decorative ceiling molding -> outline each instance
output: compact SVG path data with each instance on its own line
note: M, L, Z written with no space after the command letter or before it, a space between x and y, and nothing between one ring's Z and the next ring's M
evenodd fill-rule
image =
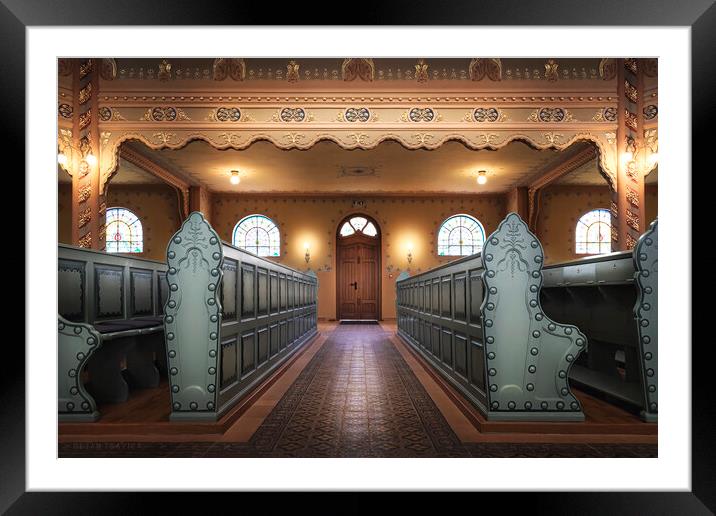
M547 169L540 172L534 180L532 180L528 186L531 189L543 188L565 175L575 170L585 164L597 158L597 151L593 146L589 146L570 157L556 164L550 165Z
M171 185L179 191L182 199L182 212L185 219L189 214L189 194L190 184L142 154L127 146L122 146L119 151L119 156L125 160Z
M470 149L499 149L514 141L523 141L537 150L550 149L564 150L577 141L591 141L599 150L599 166L614 190L615 186L614 174L616 158L616 143L609 137L612 133L609 129L581 131L575 128L561 127L557 130L550 130L540 127L521 130L511 129L486 131L482 128L473 126L459 130L432 129L428 132L418 132L403 125L401 129L395 130L391 127L361 127L359 132L354 129L311 130L289 131L284 127L268 130L239 129L235 130L218 129L196 130L179 127L160 127L155 126L140 130L113 131L102 148L100 158L102 190L117 168L118 150L122 142L130 140L139 140L152 149L179 149L196 140L203 140L216 149L246 149L256 141L265 140L282 149L309 149L318 142L331 141L345 149L371 149L386 141L394 141L409 149L437 149L447 141L459 141Z
M537 230L536 225L541 202L541 195L544 188L553 183L560 178L570 173L593 160L598 158L598 153L596 148L590 145L566 159L555 164L551 164L547 169L540 172L538 176L528 186L528 210L529 218L528 225L533 232ZM616 185L612 183L612 178L606 175L600 170L603 175L612 189L615 189Z

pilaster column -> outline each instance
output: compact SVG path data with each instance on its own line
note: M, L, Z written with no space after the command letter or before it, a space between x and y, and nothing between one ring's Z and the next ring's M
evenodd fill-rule
M189 206L191 212L197 211L201 212L206 220L211 224L211 193L204 186L191 186L189 192Z
M73 59L71 63L72 69L72 91L74 108L72 116L72 151L68 159L68 164L71 169L72 181L72 241L74 245L100 250L105 248L105 217L106 205L100 191L98 101L99 77L94 59Z
M645 59L617 59L618 115L617 140L617 189L612 195L611 211L612 219L612 250L632 250L641 234L645 231L645 203L644 174L646 170L643 111L644 99L644 75Z

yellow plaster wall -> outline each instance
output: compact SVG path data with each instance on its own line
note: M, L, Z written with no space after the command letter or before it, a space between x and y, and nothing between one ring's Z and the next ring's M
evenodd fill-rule
M382 294L382 315L384 319L395 318L395 280L399 272L407 268L407 245L413 245L413 260L410 266L411 271L419 272L440 265L450 259L437 257L436 248L436 234L442 221L453 214L466 213L474 216L483 223L487 236L494 231L506 214L504 196L483 195L462 198L448 197L389 197L359 198L366 203L365 209L353 207L354 199L349 197L291 197L275 198L229 194L213 194L212 225L224 241L231 241L234 225L246 215L257 213L266 215L278 224L281 234L281 256L275 260L294 268L305 271L308 267L317 272L319 280L319 317L323 319L336 319L335 239L338 224L345 216L355 213L365 213L376 219L382 232L381 282ZM305 264L305 243L310 245L311 261Z

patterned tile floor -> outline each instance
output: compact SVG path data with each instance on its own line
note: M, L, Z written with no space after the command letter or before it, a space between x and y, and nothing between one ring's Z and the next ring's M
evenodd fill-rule
M391 334L377 325L339 325L247 443L219 442L161 443L154 442L126 443L60 443L60 457L378 457L657 457L657 445L461 443L423 386L389 339Z

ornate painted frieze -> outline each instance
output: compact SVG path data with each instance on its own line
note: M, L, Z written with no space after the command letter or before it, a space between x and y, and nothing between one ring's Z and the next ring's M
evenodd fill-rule
M616 75L616 60L613 58L605 58L600 61L599 68L599 73L600 77L604 80L612 80Z
M273 121L292 122L302 122L308 119L305 110L301 108L283 108L276 113L272 118ZM308 120L309 122L312 117L309 117Z
M171 75L172 65L165 58L158 64L158 69L157 78L161 81L167 81L171 79Z
M617 119L617 112L616 108L612 107L609 107L598 110L591 120L601 122L615 122Z
M297 82L299 79L299 68L300 68L299 64L292 60L287 64L286 79L289 82Z
M241 110L237 107L219 107L211 112L207 118L207 120L213 121L224 122L237 122L241 120L242 116Z
M337 119L339 121L345 121L350 123L359 122L366 122L371 119L371 113L369 109L364 107L358 108L349 108L344 111L339 113Z
M500 59L475 58L471 60L468 68L470 80L473 81L478 81L482 80L486 77L492 81L502 81L502 65Z
M153 108L148 108L144 114L140 119L140 121L170 122L175 121L191 121L187 114L180 108L168 107L155 107Z
M430 108L412 108L406 113L401 116L402 121L421 122L425 122L440 121L438 116L436 120L436 114L434 110Z
M545 63L544 67L545 71L544 76L546 80L553 82L559 79L558 71L559 65L555 60L551 59Z
M429 66L422 58L414 65L415 71L415 80L420 83L428 81L428 70Z
M568 122L575 121L572 115L568 110L561 108L541 108L532 112L528 118L528 121L533 122L541 122L545 123L560 122Z
M345 81L352 81L358 78L363 81L370 82L374 80L375 76L375 67L373 59L359 58L348 58L343 61L341 68L341 78Z
M212 67L212 77L214 81L222 81L229 77L235 81L243 81L246 76L246 66L243 58L218 58L214 60Z
M115 59L109 58L102 58L100 66L100 76L103 80L110 81L114 80L117 76L117 65Z
M471 117L475 121L479 123L488 122L500 122L506 120L507 116L497 108L491 107L485 108L480 107L475 109L472 113L467 115L468 121Z
M120 114L119 110L111 108L106 106L102 106L99 110L99 119L104 122L111 121L126 121L126 118Z

